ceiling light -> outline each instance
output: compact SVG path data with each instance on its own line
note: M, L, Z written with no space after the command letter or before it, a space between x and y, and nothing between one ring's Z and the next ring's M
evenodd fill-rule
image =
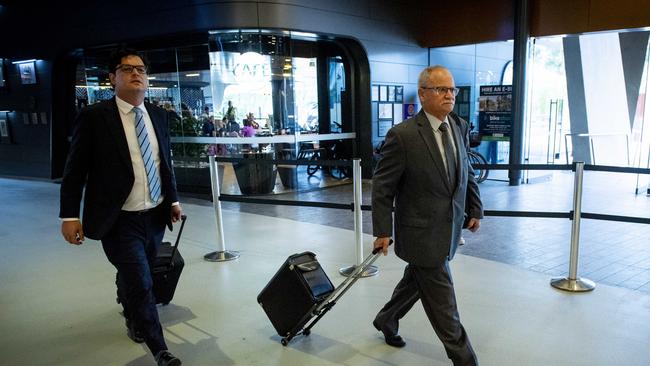
M38 61L35 59L29 59L27 60L13 61L12 64L17 64L28 63Z

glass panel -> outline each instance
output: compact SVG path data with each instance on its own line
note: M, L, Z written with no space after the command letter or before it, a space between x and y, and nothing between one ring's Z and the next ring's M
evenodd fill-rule
M110 70L107 64L109 53L106 51L93 55L84 57L81 64L77 67L76 90L77 108L82 108L83 106L96 103L100 101L109 99L113 97L114 93L112 89L108 75Z
M295 113L298 124L302 130L317 133L319 125L318 105L317 72L316 58L302 58L294 57L292 59L294 79L295 99Z
M227 132L232 134L240 123L248 116L253 116L262 133L270 134L283 129L291 133L296 130L293 95L293 74L296 67L290 53L289 37L258 33L214 33L210 35L209 49L211 79L214 98L216 108L229 124ZM301 83L309 83L315 76L309 69L309 61L306 66L303 61L295 61L299 63ZM302 85L299 87L310 95L304 98L313 98L317 109L317 98L311 94L318 92ZM304 110L304 121L306 126L310 108L301 104Z
M648 37L639 37L645 32L607 32L577 36L559 37L542 37L534 40L529 70L528 122L526 132L527 155L531 163L571 163L576 159L600 165L632 166L643 167L648 165L650 135L645 125L645 108L647 88L648 52ZM569 100L577 104L575 121L570 120ZM567 90L572 90L571 96Z
M564 164L566 157L564 149L564 134L571 131L568 110L566 82L562 37L546 37L534 40L528 69L529 77L529 89L527 105L528 114L525 132L524 155L527 162L533 164Z
M503 79L503 74L506 67L511 62L513 53L513 44L510 40L503 42L494 42L479 44L436 48L430 49L430 65L438 64L449 68L454 77L456 85L462 89L463 93L457 97L457 112L468 117L468 121L475 131L479 130L478 122L480 86L500 85ZM509 154L509 141L483 141L474 149L486 157L489 163L507 163ZM490 178L507 179L507 171L495 171L490 173Z
M353 128L350 96L346 96L346 75L340 47L336 42L313 35L288 32L250 29L218 31L206 33L207 43L160 49L141 49L149 62L149 87L146 100L168 110L172 140L173 163L180 191L210 193L207 155L213 155L273 159L319 158L337 159L351 156L353 141L321 141L314 135L314 141L299 135L335 132L350 132ZM233 179L222 182L231 189L228 193L266 193L279 191L271 176L277 171L285 189L298 189L296 179L300 178L304 189L327 185L332 174L329 168L316 166L278 167L267 165L261 169L234 169L227 163L225 176ZM114 96L107 78L109 69L104 63L112 49L90 49L78 71L77 103L81 106ZM269 183L259 190L259 173L268 172ZM270 141L248 143L243 137L268 137ZM233 137L232 143L211 142L212 137ZM258 174L257 178L250 178L247 184L245 174ZM261 164L244 164L261 168ZM346 177L341 172L338 179Z
M342 107L342 100L341 96L342 92L345 92L345 70L341 57L337 56L328 58L329 62L329 71L328 75L329 79L329 94L330 116L330 133L337 133L342 132L342 120L343 116ZM377 100L379 91L377 87L373 87L373 94L378 94L372 97Z

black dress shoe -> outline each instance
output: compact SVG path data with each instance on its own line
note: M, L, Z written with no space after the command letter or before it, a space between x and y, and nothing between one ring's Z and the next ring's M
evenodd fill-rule
M386 345L387 344L394 347L401 348L405 346L406 344L402 337L399 335L389 335L385 334L384 333Z
M158 352L158 353L155 357L158 366L179 366L183 363L179 359L172 354L166 350L165 350Z
M136 330L131 324L129 320L127 319L126 318L127 335L130 339L136 343L143 343L145 340L141 332Z
M373 325L376 329L384 334L386 344L387 344L394 347L400 348L405 346L406 344L402 337L396 334L391 334L384 331L381 328L376 321L373 321Z

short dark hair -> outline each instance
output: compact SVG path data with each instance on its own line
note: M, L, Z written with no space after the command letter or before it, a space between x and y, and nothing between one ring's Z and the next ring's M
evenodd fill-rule
M115 73L116 67L121 64L123 58L130 56L136 56L141 58L145 66L149 68L148 62L143 54L134 49L130 48L119 48L112 51L109 57L109 73Z

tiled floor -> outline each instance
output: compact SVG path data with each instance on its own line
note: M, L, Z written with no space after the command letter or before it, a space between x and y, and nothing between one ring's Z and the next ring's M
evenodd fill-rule
M309 337L299 337L283 348L279 338L256 300L256 296L289 254L307 250L314 251L335 285L344 281L337 269L350 264L354 256L352 230L338 228L333 224L350 225L350 213L309 214L304 220L276 217L294 214L293 210L269 206L253 206L252 210L266 208L266 215L238 211L251 208L228 203L223 210L226 244L241 253L239 260L219 263L203 261L203 255L216 249L214 212L208 201L183 198L183 207L189 218L180 248L186 264L171 305L158 308L169 349L183 360L183 365L302 366L390 366L451 365L441 344L435 336L421 306L416 305L400 323L400 332L408 344L402 350L389 347L371 325L372 316L387 301L405 266L392 252L377 260L379 275L360 280L313 329ZM109 365L146 366L155 364L146 347L128 340L118 306L115 302L114 269L105 258L99 242L87 239L82 246L70 246L60 236L58 218L58 185L48 182L25 181L0 178L0 201L5 212L0 222L0 241L4 253L0 258L0 352L2 365L104 366ZM482 365L510 366L647 366L650 354L650 293L600 284L593 293L572 294L550 288L548 275L505 263L459 254L451 264L461 317ZM554 231L555 225L527 219L487 218L481 234L469 236L465 250L484 251L484 256L509 253L507 260L538 265L554 263L555 251L564 251L568 224ZM585 244L583 252L596 262L618 251L606 243L600 246ZM615 261L627 265L620 273L641 262L647 265L648 257L635 261L623 255ZM632 226L613 230L621 235L628 230L631 238L641 235ZM372 243L371 235L362 237L366 248ZM636 249L647 248L637 237ZM329 225L306 222L321 219ZM501 236L488 240L490 231ZM631 281L629 276L621 274L621 281Z
M460 253L514 265L553 276L567 276L569 268L569 254L572 221L564 219L503 217L492 216L484 218L480 232L464 234L468 244L460 248ZM650 292L650 225L609 221L582 219L581 224L578 275L602 283ZM502 181L488 180L480 185L485 210L561 212L566 213L572 210L574 176L572 172L563 171L554 173L545 179L538 179L537 183L511 186ZM650 218L650 198L643 194L635 195L636 175L629 174L593 172L587 171L584 177L582 212ZM353 217L351 211L304 207L277 206L226 202L222 206L227 209L293 219L353 230ZM304 171L299 191L283 190L278 182L278 194L264 195L265 198L342 203L349 203L353 201L352 184L324 188L321 175L307 179ZM370 182L363 182L363 204L370 204ZM370 213L364 212L364 232L371 234ZM640 176L640 191L645 192L646 177ZM212 203L198 199L191 201L202 206ZM228 187L226 182L226 191L231 194L240 194L237 190ZM234 184L226 172L225 181ZM338 185L346 181L332 181Z

